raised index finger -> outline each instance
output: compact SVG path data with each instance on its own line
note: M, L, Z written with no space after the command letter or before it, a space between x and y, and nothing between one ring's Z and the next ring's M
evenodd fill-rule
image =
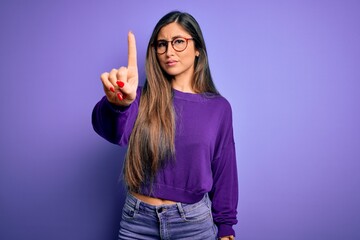
M129 32L128 35L128 67L133 67L137 68L137 58L136 43L134 34L131 32Z

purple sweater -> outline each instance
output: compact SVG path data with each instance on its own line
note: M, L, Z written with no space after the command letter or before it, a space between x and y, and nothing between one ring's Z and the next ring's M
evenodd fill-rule
M207 192L212 202L212 212L214 221L218 228L218 236L235 235L233 227L237 222L238 182L232 122L232 114L231 107L227 100L219 95L207 96L203 94L192 94L173 90L173 103L176 114L175 155L176 160L159 170L154 181L151 196L183 203L194 203L200 201ZM113 143L122 146L127 146L138 112L139 99L141 94L141 88L139 87L136 100L128 107L118 107L111 104L105 97L98 102L93 111L92 120L94 129L100 136ZM142 193L149 194L149 190L145 188Z

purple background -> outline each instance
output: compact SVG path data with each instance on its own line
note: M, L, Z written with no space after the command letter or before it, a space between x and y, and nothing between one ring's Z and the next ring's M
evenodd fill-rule
M240 189L239 212L239 223L236 227L237 239L248 240L351 240L360 239L360 106L360 2L355 0L319 1L266 0L240 1L167 1L114 1L40 1L2 0L0 4L0 112L0 239L7 240L29 239L80 240L116 239L123 195L122 185L118 181L125 149L112 145L96 135L91 126L91 110L103 94L99 77L102 72L127 64L127 31L132 30L137 36L139 67L143 68L146 45L156 21L168 11L176 9L187 11L194 15L202 27L209 51L210 64L217 88L232 103L237 152ZM144 70L140 74L144 79Z

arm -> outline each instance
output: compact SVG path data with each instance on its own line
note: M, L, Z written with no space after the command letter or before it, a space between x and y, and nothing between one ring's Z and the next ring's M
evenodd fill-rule
M95 106L92 113L92 124L95 131L101 136L110 142L118 145L123 146L127 145L135 122L138 112L138 107L140 99L141 92L141 88L138 88L136 98L131 105L125 107L121 106L117 106L109 102L106 97L103 97Z
M138 87L138 77L137 62L135 37L130 31L128 34L128 67L121 67L118 69L113 69L109 72L106 72L101 75L101 79L106 96L99 101L94 108L92 114L92 122L94 130L101 136L111 142L122 146L127 145L137 116L138 110L140 91Z
M237 169L236 162L235 145L233 137L232 116L230 105L225 108L219 130L219 138L217 144L217 150L214 158L212 162L213 180L213 187L210 193L210 197L212 201L213 219L218 228L218 237L235 236L235 233L232 226L237 223L237 219L238 187Z

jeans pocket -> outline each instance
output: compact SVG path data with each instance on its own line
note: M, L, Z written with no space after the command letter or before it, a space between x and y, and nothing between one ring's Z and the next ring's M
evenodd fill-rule
M188 222L195 222L200 223L198 222L212 221L212 219L211 210L205 205L202 206L197 208L190 211L185 211L184 214L184 220Z
M122 219L125 220L131 220L135 218L135 212L134 208L126 204L125 204L122 211Z

